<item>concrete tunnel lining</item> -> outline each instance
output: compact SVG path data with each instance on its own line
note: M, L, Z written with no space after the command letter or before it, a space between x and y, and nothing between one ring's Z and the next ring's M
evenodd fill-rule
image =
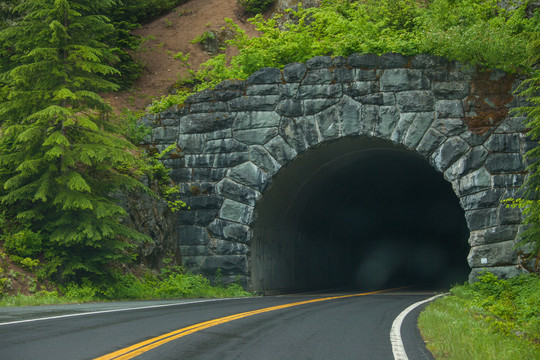
M257 219L253 225L254 233L251 250L252 266L252 285L254 289L290 290L347 287L367 288L416 284L432 287L444 287L453 282L465 280L469 270L466 260L468 231L464 214L450 184L419 155L387 141L363 138L343 138L338 141L322 145L300 156L277 176L257 206Z

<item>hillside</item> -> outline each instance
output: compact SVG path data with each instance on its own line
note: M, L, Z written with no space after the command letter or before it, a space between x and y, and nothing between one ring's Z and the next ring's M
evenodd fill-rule
M209 30L218 31L226 24L225 19L229 18L234 20L247 34L252 36L256 34L254 27L246 21L250 17L235 0L192 0L179 6L169 13L153 20L133 32L146 40L138 51L133 54L134 58L144 65L144 73L133 85L131 89L125 92L103 94L104 98L118 111L124 107L134 111L142 110L154 98L166 94L178 77L187 74L186 69L179 60L175 60L173 56L179 52L190 54L189 61L194 69L211 57L209 53L205 52L199 44L191 44L192 40ZM229 55L232 50L228 50Z

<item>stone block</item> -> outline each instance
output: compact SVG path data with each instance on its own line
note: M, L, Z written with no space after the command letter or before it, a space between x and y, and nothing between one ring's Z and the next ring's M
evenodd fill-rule
M379 78L378 77L376 70L360 69L352 69L352 76L353 76L352 80L355 81L361 82L370 81L375 81Z
M244 80L224 80L215 87L216 92L217 91L245 91L246 85L246 81Z
M214 100L214 90L210 89L205 89L203 90L198 92L194 94L187 97L185 101L186 104L192 104L202 102L210 102Z
M342 84L317 85L306 85L302 83L299 88L297 97L300 99L317 98L325 98L323 99L331 98L342 97Z
M375 128L375 136L385 139L389 139L391 136L394 129L398 122L400 117L398 109L394 106L381 106L379 109L379 121Z
M322 138L318 127L317 122L313 116L307 116L296 119L296 123L304 135L304 136L310 147L315 145L321 142Z
M449 167L445 173L445 177L451 181L453 181L464 175L465 175L483 166L488 155L487 150L482 146L478 146L473 148L462 157L455 162L451 167Z
M259 145L250 146L249 154L250 154L249 158L251 162L252 162L259 167L264 170L270 175L277 173L281 167L281 166L270 154L265 148Z
M220 219L216 219L208 226L208 230L216 237L219 237L228 240L245 244L249 244L251 240L252 234L252 230L248 226L239 224L234 222L227 221Z
M245 95L245 91L216 91L215 93L215 97L216 101L222 102L226 102L233 99L241 97Z
M429 128L426 132L418 145L416 149L422 156L428 157L448 138L440 132L433 128Z
M280 95L268 95L264 96L246 96L234 99L228 102L230 111L236 112L241 111L271 111L275 110L277 104L280 98Z
M465 141L458 137L453 137L446 140L439 148L435 150L430 158L430 161L435 168L442 172L449 168L452 164L467 152L470 148L468 144Z
M497 128L496 133L509 133L522 132L526 130L526 125L527 118L525 117L506 117Z
M335 67L344 67L348 66L347 58L342 56L336 56L332 58L332 66Z
M482 272L487 271L494 274L499 278L506 279L516 277L526 272L522 269L515 265L510 266L486 267L472 268L469 277L469 282L473 283L477 281Z
M186 246L179 246L180 254L181 252L182 257L187 256L191 257L192 256L207 256L212 254L212 253L207 246L195 245L188 245Z
M212 238L208 244L208 248L212 250L216 255L245 255L249 253L249 248L244 244L229 241L215 238Z
M496 207L492 208L488 208L475 210L469 210L465 212L465 217L470 231L473 231L487 228L492 227L497 225L497 208Z
M487 170L483 167L479 169L464 176L459 179L459 194L462 196L490 189L491 183L491 176Z
M433 93L436 99L457 100L461 100L465 98L470 92L470 88L469 83L465 82L434 82L432 88Z
M514 225L502 225L480 230L470 232L469 244L472 246L484 245L489 244L501 242L510 240L514 240L517 234L518 230L518 226Z
M246 82L247 85L258 84L274 84L282 82L281 70L276 68L263 68L250 75Z
M206 167L219 168L235 166L243 162L247 161L249 155L245 152L240 153L215 154L195 155L185 155L185 167Z
M353 54L347 57L349 66L357 68L378 68L379 64L379 57L374 54Z
M316 114L338 103L339 99L335 98L326 99L323 98L319 99L312 99L304 100L303 102L304 114L308 116Z
M439 118L462 118L464 115L463 107L460 100L436 100L436 113Z
M242 164L236 166L230 169L227 176L233 180L239 183L247 186L261 192L263 191L269 179L268 174L264 171L251 162L248 161Z
M187 199L186 198L186 202L189 208L193 210L210 209L219 209L223 202L223 197L216 195L197 195L199 196L194 196Z
M250 145L262 145L266 143L271 139L275 137L278 133L278 127L271 127L269 128L264 128L244 130L238 130L234 131L234 138L239 141L245 144Z
M409 62L410 58L401 54L397 53L383 53L379 58L379 68L394 68L403 67L407 66L408 62Z
M316 69L327 68L332 67L332 58L329 56L316 56L306 61L306 66L310 69Z
M430 83L428 79L420 70L412 69L406 69L402 68L400 69L389 69L384 71L380 79L380 83L381 91L394 91L417 90L425 90L429 89Z
M209 209L207 210L200 210L196 211L195 225L202 226L207 226L213 221L214 221L217 216L219 212L219 209Z
M499 223L502 225L518 225L522 222L521 209L517 208L508 207L507 204L501 204L499 207Z
M177 144L181 147L184 154L199 154L203 152L206 139L205 134L180 134L177 140Z
M372 137L378 124L380 123L379 115L379 111L380 107L372 105L362 105L362 119L359 126L359 134L369 137Z
M247 205L254 206L260 198L261 194L257 191L249 187L242 185L227 178L224 178L217 186L217 190L218 194L228 199L231 199Z
M519 172L523 172L525 169L525 165L520 154L510 153L493 153L488 155L485 166L488 171L492 174L497 174Z
M275 95L279 95L280 93L280 89L278 84L262 84L260 85L249 85L246 90L246 95L249 96L254 96Z
M300 85L299 83L286 83L280 85L280 98L283 99L289 99L294 98L297 96Z
M403 112L429 112L434 111L434 99L432 93L429 91L405 91L396 93L396 99L398 104Z
M248 150L248 146L234 139L219 139L217 140L210 140L205 143L204 152L208 154L226 153L239 152L243 152Z
M232 132L231 128L224 128L226 129L222 129L210 132L203 134L207 141L208 140L214 140L219 139L232 138Z
M280 120L280 116L276 112L270 111L272 112L246 112L238 113L234 121L233 126L233 130L249 129L275 127L279 126Z
M266 144L264 146L273 157L282 165L288 164L290 162L295 158L297 154L295 150L289 146L285 140L281 136L277 136L271 140Z
M208 181L217 182L224 178L226 173L229 170L226 168L197 168L190 170L194 181Z
M285 99L281 101L277 106L276 111L279 115L283 116L292 117L297 117L302 115L303 113L302 103L301 100L295 99Z
M279 129L279 133L292 148L298 153L304 152L309 146L302 133L300 129L297 125L294 119L283 117Z
M333 69L333 82L338 83L349 83L353 81L353 70L348 68L340 67Z
M344 88L343 90L344 94L354 98L374 93L379 91L378 82L374 81L358 81L347 84L343 84Z
M471 267L472 268L503 266L513 265L517 264L517 254L513 248L515 242L511 241L507 241L498 243L486 245L481 245L472 247L468 256L468 262Z
M358 102L355 101L348 96L344 96L337 105L341 122L343 135L345 136L350 135L355 135L359 134L359 127L362 120L362 105Z
M326 140L339 138L341 134L341 124L339 120L339 112L338 107L333 107L321 112L314 116L317 121L318 127L320 131L322 138Z
M411 124L404 137L402 143L407 147L413 149L418 145L421 140L423 136L434 120L436 114L429 112L420 112L418 113L414 113L414 118L411 123Z
M459 135L466 131L468 129L461 119L453 118L439 118L434 122L433 127L443 134L449 137Z
M152 129L152 142L155 144L171 144L175 142L178 135L178 130L174 127L156 127Z
M520 146L521 142L519 133L517 134L492 134L487 140L484 145L489 152L505 152L516 153L520 151Z
M200 272L204 275L215 275L220 268L221 270L221 274L228 275L247 274L247 257L244 255L217 255L215 256L211 256L205 257L202 264L201 263Z
M221 219L248 225L254 220L253 215L253 207L230 199L225 199L221 208L219 215Z
M169 174L171 178L174 182L183 182L192 181L193 179L191 169L177 168L172 168Z
M187 269L191 271L196 272L200 271L200 268L202 263L206 257L207 256L182 256L182 265Z
M323 68L321 69L308 70L302 82L302 85L315 85L330 84L333 79L333 75L330 69Z
M393 141L400 144L402 143L415 117L415 113L401 113L399 120L390 138Z
M203 113L199 114L191 114L184 116L181 120L179 132L183 134L205 133L223 129L230 127L234 120L234 116L228 113Z
M189 113L193 114L200 113L228 112L227 103L228 102L220 101L213 101L211 102L203 102L199 103L191 104L189 108Z
M292 63L287 65L286 65L283 70L283 77L286 83L297 83L302 81L307 71L307 68L305 64L297 63Z
M474 193L474 194L461 197L460 200L461 205L464 210L474 210L484 208L490 208L498 206L504 194L504 190L500 189L490 189Z
M210 237L207 231L204 227L187 225L183 225L178 227L178 245L206 245L209 241Z
M195 225L196 217L196 210L182 209L176 213L177 223L179 225Z
M496 175L492 176L492 186L495 188L516 188L520 187L523 183L525 179L525 174L502 174L500 175Z

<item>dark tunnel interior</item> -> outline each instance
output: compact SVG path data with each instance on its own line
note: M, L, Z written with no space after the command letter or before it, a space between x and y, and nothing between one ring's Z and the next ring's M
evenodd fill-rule
M469 235L463 211L451 186L426 160L415 153L396 146L389 142L363 138L346 138L329 144L325 144L300 156L278 174L258 205L251 251L252 289L264 292L318 290L344 288L371 290L412 285L426 289L443 289L456 282L465 281L470 270L466 260L469 249L467 240Z

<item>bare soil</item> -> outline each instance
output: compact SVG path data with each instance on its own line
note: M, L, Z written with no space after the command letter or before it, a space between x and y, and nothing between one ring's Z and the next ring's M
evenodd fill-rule
M253 26L246 21L249 16L237 2L237 0L192 0L177 7L170 13L155 19L133 32L146 40L138 51L133 54L134 58L144 65L144 73L133 85L131 89L126 92L101 94L109 102L117 112L123 108L135 111L142 110L154 99L166 94L179 77L188 74L182 62L172 57L179 52L190 54L189 59L193 69L197 69L199 65L211 58L211 55L203 50L200 44L192 44L191 41L208 30L219 31L226 23L225 18L231 18L250 36L258 35ZM227 49L226 53L230 55L234 54L234 49Z

